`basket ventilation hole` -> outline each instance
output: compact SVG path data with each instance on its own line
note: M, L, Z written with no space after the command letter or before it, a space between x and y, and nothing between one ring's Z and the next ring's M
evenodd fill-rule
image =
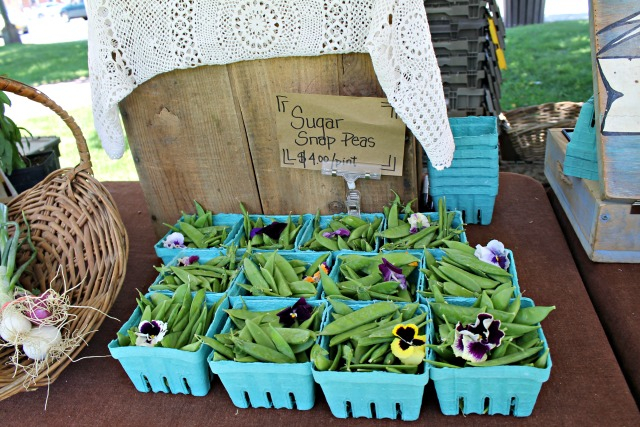
M245 391L243 392L245 403L248 406L250 406L250 402L251 403L249 395L247 391Z
M371 414L371 418L375 419L376 418L376 406L374 402L373 401L370 405Z
M186 378L183 378L182 381L187 394L191 394L191 389L188 382Z
M350 401L346 401L345 404L345 409L347 418L348 417L352 417L353 414L352 413L351 403Z
M491 402L489 397L485 397L484 402L484 412L485 414L488 413L490 406L490 402Z
M477 212L477 220L479 224L483 221L481 221L482 219L482 212L483 211L479 210Z
M462 221L466 223L466 212L465 210L461 210L462 220Z
M291 404L291 409L297 409L296 401L295 399L295 395L291 392L289 393L289 397Z
M397 402L395 406L396 406L396 418L401 419L402 417L402 407L401 403Z
M510 414L513 415L515 414L515 411L517 407L517 399L516 397L512 397L511 399L510 410Z
M165 390L171 391L167 377L163 377L162 379L165 387L167 389Z
M459 409L464 415L465 400L463 396L460 396L458 400L459 402Z
M141 377L146 387L147 392L148 391L152 391L152 389L150 383L148 379L145 375L141 375Z
M269 393L271 392L266 392L266 396L269 406L269 407L273 408L274 406L271 394Z

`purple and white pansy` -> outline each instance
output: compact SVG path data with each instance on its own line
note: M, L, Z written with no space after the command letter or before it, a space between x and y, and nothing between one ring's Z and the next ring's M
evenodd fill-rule
M406 289L407 287L406 277L402 273L402 268L395 266L386 259L382 257L382 263L378 267L383 276L384 281L395 281L401 284L398 286L402 289Z
M479 259L485 262L496 265L506 270L508 270L510 263L503 243L497 240L492 240L485 246L477 245L474 255Z
M347 237L349 237L351 233L348 229L343 228L339 228L339 229L333 232L327 232L323 233L323 237L328 238L332 238L336 236Z
M422 213L414 213L409 216L408 221L411 227L409 233L414 234L421 230L421 229L426 228L430 226L429 220L428 220L427 216Z
M153 347L163 339L167 331L167 325L165 322L158 320L154 320L148 321L144 320L139 323L138 332L135 333L137 337L136 340L136 346L140 346Z
M475 323L464 326L459 322L456 326L455 331L455 337L452 346L452 350L456 356L468 361L478 363L486 361L489 351L501 345L505 333L500 329L501 323L499 320L495 320L491 314L485 313L479 313Z
M184 235L178 232L173 232L166 237L163 243L163 247L170 249L181 248L185 248L184 241Z

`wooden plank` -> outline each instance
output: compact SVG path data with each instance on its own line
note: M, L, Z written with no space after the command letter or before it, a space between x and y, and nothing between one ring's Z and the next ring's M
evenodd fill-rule
M601 184L605 199L617 199L640 200L640 85L638 77L640 73L640 3L636 0L591 0L590 16L591 24L592 60L594 79L595 106L598 132L597 139Z
M382 207L393 198L392 189L398 193L404 202L418 197L419 191L420 173L422 166L422 148L408 129L406 130L403 171L402 176L383 176L380 181L373 181L357 180L356 185L362 196L362 211L367 212L380 212ZM340 95L349 96L386 97L378 82L368 54L355 53L340 56L342 63L340 67ZM413 208L418 208L416 203Z
M179 70L159 75L141 85L119 104L133 157L158 239L168 231L163 223L174 224L182 211L194 212L193 199L215 212L239 212L239 202L243 201L251 212L261 213L258 193L241 116L237 110L228 76L226 66L205 66L187 70Z
M337 58L335 54L316 57L297 57L241 62L228 65L231 85L240 108L253 161L263 212L267 214L306 213L314 212L317 206L324 213L329 213L329 203L344 198L344 191L330 176L324 176L319 172L285 168L280 167L279 151L275 118L277 105L274 101L277 93L289 92L338 95Z

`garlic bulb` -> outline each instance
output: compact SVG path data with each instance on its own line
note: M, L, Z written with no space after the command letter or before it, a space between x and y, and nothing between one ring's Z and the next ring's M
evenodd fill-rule
M19 336L26 334L32 329L32 325L28 318L11 306L5 308L2 312L0 324L0 335L7 343L15 344Z
M36 360L45 360L50 349L62 341L62 337L59 329L53 326L41 326L32 329L30 332L25 335L22 341L22 348L24 353L30 358Z

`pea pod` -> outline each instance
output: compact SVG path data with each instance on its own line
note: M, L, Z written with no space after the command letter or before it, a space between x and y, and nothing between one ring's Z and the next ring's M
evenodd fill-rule
M534 325L540 322L546 318L551 311L555 309L555 306L536 306L532 307L528 307L520 308L515 317L513 322L525 325Z
M397 310L397 308L395 304L391 302L378 302L364 307L346 315L326 325L320 333L320 335L335 335L385 316Z
M274 349L258 344L242 340L233 338L234 346L249 355L262 362L277 363L294 363L296 362L295 358L291 358Z

